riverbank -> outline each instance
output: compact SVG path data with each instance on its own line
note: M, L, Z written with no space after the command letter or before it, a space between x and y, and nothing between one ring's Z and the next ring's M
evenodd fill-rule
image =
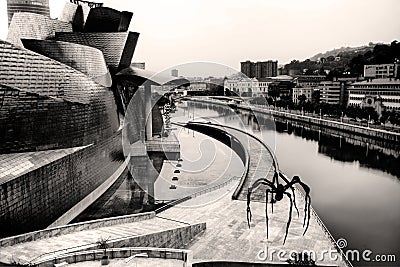
M385 142L398 143L400 140L400 133L393 132L385 130L377 129L341 122L330 120L323 118L318 118L305 115L297 114L271 109L266 106L256 106L247 104L233 104L223 100L218 100L209 98L201 97L190 97L185 99L207 103L222 105L229 105L233 108L255 112L289 120L306 123L308 124L339 131L345 134L357 135L363 137L369 138L378 139Z

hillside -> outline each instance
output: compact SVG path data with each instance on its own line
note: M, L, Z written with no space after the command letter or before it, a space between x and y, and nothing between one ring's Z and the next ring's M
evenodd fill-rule
M376 44L375 44L371 42L367 45L356 47L346 47L336 48L332 50L324 52L325 53L319 53L315 55L310 58L311 61L315 61L319 59L320 58L329 58L327 57L332 56L334 57L342 53L365 53L365 52L373 50Z
M396 40L389 44L373 44L371 43L367 46L352 48L341 48L318 54L309 59L303 61L293 60L284 66L284 70L286 73L311 75L312 74L318 74L323 75L328 73L328 78L349 76L351 77L355 77L363 75L364 64L387 64L396 62L400 62L400 42ZM325 61L317 60L321 57L325 57Z

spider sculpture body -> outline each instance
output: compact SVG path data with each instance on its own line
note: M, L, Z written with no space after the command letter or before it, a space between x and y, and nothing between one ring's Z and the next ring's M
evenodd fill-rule
M310 208L311 204L310 189L306 184L302 182L298 176L294 176L290 182L281 172L277 171L273 177L273 181L263 178L256 180L253 185L249 187L247 195L247 220L249 229L252 216L250 205L252 192L260 185L264 185L267 186L266 193L266 206L265 210L267 234L268 239L268 202L269 194L271 194L271 202L272 214L273 212L273 206L275 202L282 200L284 196L287 196L290 202L289 211L289 216L288 221L286 225L286 230L284 239L283 243L284 245L287 237L290 224L291 224L293 205L295 208L299 217L299 212L296 203L294 187L295 184L299 184L303 189L305 193L305 199L304 214L303 227L305 227L303 234L304 235L308 229L310 217ZM278 179L281 178L286 184L281 184ZM291 193L287 192L290 188Z

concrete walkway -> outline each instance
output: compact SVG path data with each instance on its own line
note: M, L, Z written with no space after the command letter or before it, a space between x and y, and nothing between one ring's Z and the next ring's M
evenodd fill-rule
M59 236L14 245L5 247L0 247L0 262L8 262L12 259L22 262L29 262L42 255L45 254L42 259L55 256L55 255L82 250L85 246L90 247L97 242L100 238L109 239L114 239L147 234L173 229L180 227L187 226L187 224L156 217L148 220L117 225L95 229L76 232Z
M206 221L207 229L202 235L198 236L188 249L194 251L194 262L211 261L273 262L278 263L284 261L289 257L290 251L294 250L299 252L313 250L316 254L315 258L319 264L342 266L347 266L345 262L339 259L331 259L327 256L322 256L322 251L333 251L335 255L339 254L316 214L312 213L309 229L303 237L303 216L304 198L296 189L296 200L300 213L300 217L294 210L286 244L282 246L289 212L289 200L285 198L274 205L273 215L269 206L269 238L267 239L266 232L265 209L265 189L260 189L254 192L251 205L253 217L250 230L247 225L246 208L246 199L247 189L253 180L266 176L268 172L270 177L273 172L269 172L272 165L272 157L266 148L257 141L238 131L225 128L229 133L239 139L247 148L250 152L249 170L238 201L231 200L232 193L226 194L227 188L213 194L224 193L223 197L216 202L197 207L190 206L185 203L162 212L160 216L190 223ZM279 259L277 253L271 253L267 259L259 259L258 254L261 250L265 250L268 245L269 251L276 251L283 250L287 254ZM207 195L199 197L207 198Z

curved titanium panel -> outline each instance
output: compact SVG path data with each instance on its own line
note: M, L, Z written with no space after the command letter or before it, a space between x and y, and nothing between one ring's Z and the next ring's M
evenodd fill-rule
M99 142L114 133L119 128L119 121L114 96L111 90L96 83L82 73L68 66L28 50L17 47L4 41L0 41L0 82L3 88L13 88L13 90L5 89L0 93L1 113L1 120L0 153L4 153L61 148L86 145Z
M37 94L14 88L0 84L0 141L0 153L24 152L64 148L94 144L109 137L116 132L119 126L115 103L112 92L105 91L96 94L90 104L83 104L50 97Z
M19 88L28 92L36 93L42 95L63 99L68 101L86 104L90 103L94 95L100 92L109 91L108 89L94 82L84 74L70 67L59 62L36 53L29 50L17 47L9 43L0 40L0 58L3 58L0 62L0 83L13 87Z
M60 32L56 32L56 40L75 43L84 45L96 48L102 51L107 64L110 69L113 73L130 66L139 35L139 33L133 32L91 33L82 33L76 32L72 33Z
M106 87L110 87L112 83L111 76L106 65L102 52L98 49L83 45L65 42L49 40L30 40L22 39L25 48L65 64L85 74L98 83Z
M133 13L125 11L121 12L111 8L105 7L98 7L96 8L92 8L90 11L86 21L84 31L87 32L126 32L129 27Z
M14 13L24 12L35 13L50 17L49 0L7 0L8 25L10 25Z
M22 13L15 13L9 27L9 33L8 31L7 41L15 45L19 46L23 46L21 39L35 39L42 40L54 38L56 32L72 32L72 24L70 23L60 21L43 15L31 13Z
M89 7L87 3L85 3L75 4L70 2L66 2L64 7L59 18L60 21L68 22L72 24L73 26L74 32L83 32L85 22L89 14L91 8Z

